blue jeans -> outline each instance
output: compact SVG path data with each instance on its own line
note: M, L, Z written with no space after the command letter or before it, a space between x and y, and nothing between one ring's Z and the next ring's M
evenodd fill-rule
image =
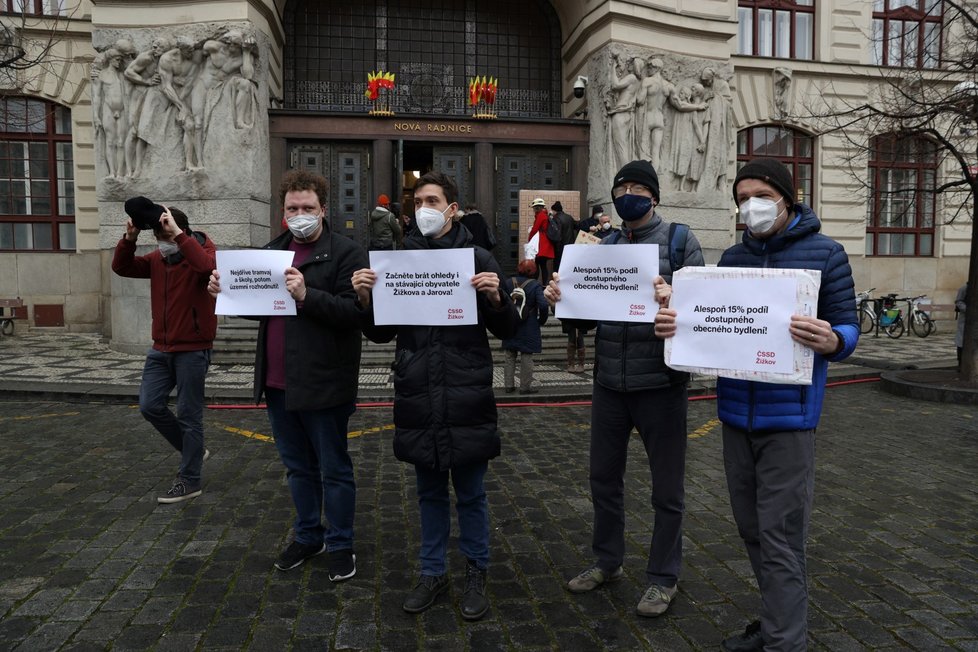
M325 541L328 551L353 548L356 488L352 461L348 453L348 420L356 408L353 402L332 408L313 410L286 410L285 390L266 388L265 393L268 414L276 446L287 473L288 484L296 511L294 525L295 541L308 545L319 545ZM322 517L324 505L327 525L323 526Z
M488 504L483 481L488 468L488 461L444 471L435 471L416 466L417 489L421 518L421 547L420 551L421 571L422 575L437 576L445 574L447 546L450 532L450 502L448 485L450 473L456 496L456 508L459 525L459 548L463 555L474 562L479 569L487 569L489 559L489 523Z
M201 482L201 469L204 450L203 421L205 378L210 364L211 350L205 350L165 353L152 348L148 353L144 368L139 395L140 410L145 419L155 427L177 451L181 452L181 460L178 475L190 485L199 486ZM168 407L169 394L175 386L177 391L177 416Z

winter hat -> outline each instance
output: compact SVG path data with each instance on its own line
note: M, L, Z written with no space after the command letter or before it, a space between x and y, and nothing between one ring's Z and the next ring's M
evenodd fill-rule
M378 197L378 205L386 207L390 205L390 198L385 194L380 194Z
M545 201L541 198L537 197L532 200L530 204L530 207L545 207Z
M794 183L790 172L784 164L772 158L758 158L751 161L738 171L733 186L734 202L738 201L736 189L739 182L745 179L757 179L768 183L784 197L789 207L795 203Z
M158 228L160 224L160 217L165 211L164 207L154 203L146 197L138 196L126 200L124 207L125 212L132 220L134 225L138 228L144 230L150 230Z
M556 201L551 207L552 210L556 212L563 212L563 208L561 203L560 201Z
M597 217L604 213L602 205L596 205L592 207L592 211L591 216L593 217Z
M659 183L657 174L654 168L648 161L642 160L636 160L627 164L618 171L614 178L613 187L617 187L627 182L632 182L644 185L650 189L655 199L659 202L660 198Z

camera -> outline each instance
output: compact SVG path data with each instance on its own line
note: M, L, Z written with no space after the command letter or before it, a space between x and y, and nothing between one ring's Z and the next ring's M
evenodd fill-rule
M584 97L585 93L586 86L588 82L588 78L584 76L579 75L573 85L573 91L574 97L579 99Z

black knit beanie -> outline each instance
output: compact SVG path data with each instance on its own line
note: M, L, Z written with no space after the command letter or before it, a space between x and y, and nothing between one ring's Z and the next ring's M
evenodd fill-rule
M551 209L556 212L563 212L563 208L561 203L560 201L556 201L555 203L551 205Z
M660 193L658 177L656 172L652 165L647 161L643 160L636 160L627 164L618 171L614 178L613 184L613 188L621 185L628 181L641 184L649 188L657 202L660 200Z
M757 158L746 164L737 174L733 186L733 193L735 204L737 200L737 186L742 179L757 179L768 183L784 197L789 208L794 205L796 195L794 189L794 183L790 172L784 164L772 158Z

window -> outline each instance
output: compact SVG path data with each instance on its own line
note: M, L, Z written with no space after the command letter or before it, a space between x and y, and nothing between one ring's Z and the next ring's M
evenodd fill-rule
M740 0L738 10L738 54L746 55L809 60L813 59L814 11L814 0Z
M288 0L283 13L286 40L283 69L284 107L312 111L366 111L371 105L365 96L368 72L379 70L395 73L395 86L390 108L398 114L470 116L474 109L468 105L468 82L476 76L496 77L500 88L492 109L501 117L561 118L561 31L556 12L548 0L382 0L330 1Z
M866 254L873 256L933 256L937 154L936 147L928 140L917 137L900 138L889 134L873 138L869 166L871 199L868 205Z
M937 68L940 64L943 15L943 4L941 0L874 0L874 6L871 43L873 47L874 63L884 66L918 68Z
M785 164L791 173L797 190L796 201L814 206L812 188L814 169L814 138L801 131L776 125L761 125L741 130L737 136L737 170L741 168L748 162L757 157L767 157L776 159ZM745 228L738 218L738 229Z
M66 5L68 0L0 0L0 10L13 13L22 13L42 15L67 15L67 10Z
M37 99L21 97L0 98L0 250L74 251L75 247L73 159L70 112L67 108Z

